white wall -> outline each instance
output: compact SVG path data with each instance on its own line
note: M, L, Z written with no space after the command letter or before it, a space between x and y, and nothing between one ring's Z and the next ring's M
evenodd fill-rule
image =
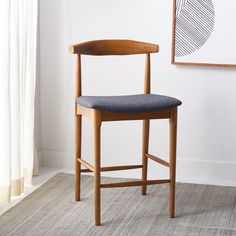
M41 151L44 165L73 169L74 162L73 157L73 116L75 56L68 53L68 45L92 39L115 38L125 38L156 43L160 44L160 53L152 56L152 92L176 97L182 100L183 104L179 110L177 178L180 181L232 185L236 185L236 108L236 97L235 93L236 81L234 69L189 67L174 66L170 64L171 50L172 10L172 0L166 0L121 0L117 1L103 0L40 0L40 71ZM135 93L142 93L144 60L143 56L130 56L128 57L105 57L101 58L87 57L83 58L83 79L84 94L100 94L109 95ZM115 164L138 163L141 159L141 122L119 122L104 124L102 128L102 151L104 164ZM151 134L150 153L158 155L164 158L168 158L168 121L151 121ZM83 157L92 161L92 146L90 142L92 132L89 121L84 120L84 128ZM156 167L155 163L150 163L150 178L164 177L167 173L165 168ZM139 172L126 172L113 173L122 177L139 177Z

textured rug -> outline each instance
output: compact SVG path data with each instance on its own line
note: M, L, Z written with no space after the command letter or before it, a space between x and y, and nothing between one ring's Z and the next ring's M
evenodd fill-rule
M89 176L83 176L82 181L82 202L74 202L74 176L69 174L60 173L51 179L17 205L0 217L0 236L6 236L10 235L25 236L39 235L50 236L96 235L109 236L120 235L124 236L129 235L141 236L145 235L149 236L153 235L188 236L203 235L205 236L236 235L236 188L177 183L176 202L176 219L168 219L168 185L160 185L148 186L148 196L140 196L140 187L108 189L102 189L102 225L98 227L94 226L93 205L93 178ZM117 179L111 178L103 178L102 182L117 182Z

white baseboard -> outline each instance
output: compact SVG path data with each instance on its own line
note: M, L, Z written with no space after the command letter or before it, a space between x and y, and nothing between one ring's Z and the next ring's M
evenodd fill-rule
M227 186L236 186L236 162L220 162L195 160L177 159L177 181L182 182L204 184L220 185ZM71 152L49 151L45 150L39 152L42 160L42 165L48 167L52 167L64 169L69 171L73 171L74 167L74 162L73 153ZM128 157L124 158L127 160L125 163L121 163L122 158L118 155L103 154L103 160L105 160L102 165L114 165L139 164L140 162L134 160L140 160L140 157L136 156ZM168 168L164 167L158 167L157 164L150 161L149 168L149 179L162 178L167 178L168 174ZM134 170L130 171L105 172L103 175L106 176L116 177L133 178L140 178L140 170ZM92 160L91 155L83 155L91 157L86 160Z

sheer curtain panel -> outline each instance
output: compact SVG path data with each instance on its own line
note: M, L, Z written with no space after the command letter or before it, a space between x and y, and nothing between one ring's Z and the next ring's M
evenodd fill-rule
M36 68L36 52L37 30L37 0L1 0L0 3L0 91L0 202L10 202L12 196L16 196L22 194L24 190L24 183L32 184L32 180L34 161L35 150L34 143L34 110L35 90Z

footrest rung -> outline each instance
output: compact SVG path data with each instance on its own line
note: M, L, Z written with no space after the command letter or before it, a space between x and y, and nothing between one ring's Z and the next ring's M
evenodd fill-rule
M115 183L101 184L100 187L103 188L124 187L141 186L152 185L157 184L161 184L170 183L170 179L163 179L161 180L154 180L138 181L122 182Z
M94 172L94 168L91 164L84 160L80 158L76 159L84 166L88 169L88 172Z
M156 162L157 162L162 165L169 167L171 165L169 163L162 159L153 155L149 154L145 154L146 157Z
M100 170L101 172L114 171L125 170L136 169L141 168L144 166L142 165L127 165L125 166L113 166L101 167ZM89 169L82 169L81 172L93 172Z

